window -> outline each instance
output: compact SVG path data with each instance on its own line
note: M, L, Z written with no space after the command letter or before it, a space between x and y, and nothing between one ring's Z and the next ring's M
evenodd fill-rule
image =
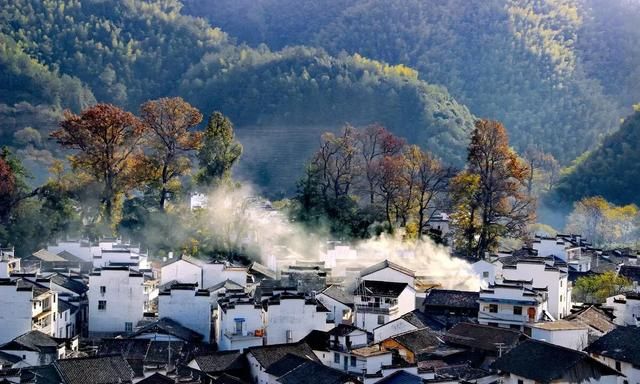
M378 324L381 325L385 324L384 316L382 315L378 315L377 320Z
M335 352L334 353L334 363L339 364L340 362L340 354Z
M490 322L486 325L493 327L497 327L499 326L498 323L492 322Z
M107 304L108 303L104 300L100 300L99 302L98 300L98 310L106 310Z
M516 315L522 315L522 307L520 306L514 306L513 309L513 314Z
M489 278L489 273L488 271L484 271L482 274L482 277L485 278Z
M106 293L106 286L100 286L100 294L103 295Z
M56 319L56 314L54 311L53 316L53 321L57 320Z
M560 295L560 300L562 303L563 299L563 295Z
M563 280L560 280L560 287L563 287Z
M618 361L616 361L615 364L615 368L617 371L621 371L621 363Z
M234 320L235 322L235 329L234 334L238 335L242 334L243 330L242 331L244 319L243 318L239 318Z
M355 356L351 356L350 359L350 366L352 367L356 367L356 361L357 361Z
M520 325L512 324L510 325L510 329L519 330L520 330Z
M132 332L133 328L132 326L132 322L125 322L125 332Z
M498 305L496 304L490 304L489 307L489 312L493 313L497 313L498 311Z
M518 379L517 382L517 384L524 384L524 381L520 379Z
M53 301L55 304L56 300L56 296L54 293L53 297Z

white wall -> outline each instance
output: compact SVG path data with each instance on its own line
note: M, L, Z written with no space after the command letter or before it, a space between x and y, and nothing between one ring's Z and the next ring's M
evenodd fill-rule
M503 268L502 272L504 279L521 280L528 280L533 279L533 288L548 288L548 310L557 320L568 315L568 310L571 306L566 304L571 300L568 285L568 278L566 274L562 275L560 271L554 270L546 270L546 264L541 262L540 263L518 262L515 269L509 268Z
M31 304L32 295L32 291L17 291L15 285L0 285L0 313L0 343L8 342L32 329L32 302Z
M158 314L159 318L163 318L168 317L184 326L203 335L203 339L206 343L211 341L211 319L212 311L209 296L201 295L196 295L195 290L179 289L172 289L169 294L163 294L158 297Z
M88 311L89 333L120 333L125 332L125 323L132 323L133 327L143 318L144 300L143 278L141 275L131 276L128 270L114 270L104 269L97 273L92 273L89 278L89 287L88 296L89 306ZM106 301L106 310L98 310L99 301ZM103 296L100 290L101 285L107 289Z
M201 288L202 286L202 269L199 267L193 264L183 260L178 260L170 264L166 265L161 268L161 277L160 284L162 285L174 280L183 283L198 283Z
M81 259L86 262L93 262L91 248L88 242L84 243L79 242L75 241L74 242L68 241L61 241L56 245L51 245L47 246L47 251L56 254L66 251Z
M322 293L320 293L315 296L316 300L323 304L330 312L333 317L335 325L336 324L342 323L344 311L351 314L352 310L351 307L348 306Z
M548 330L532 327L532 332L531 336L533 339L542 340L547 342L553 344L581 351L588 345L588 332L587 328L582 329L560 330Z
M617 384L625 384L625 381L630 384L635 384L640 383L640 369L633 367L633 365L629 363L620 361L620 371L627 377L618 377ZM593 357L602 362L611 368L616 369L616 360L606 357L594 354L592 354L592 358Z
M262 345L262 338L250 337L256 330L264 328L263 316L261 308L256 308L253 304L245 303L237 303L233 308L229 307L226 312L218 305L218 317L216 321L216 340L220 351L224 350L241 349L249 346L258 345ZM244 319L242 326L242 335L236 335L241 337L226 337L225 333L234 335L236 326L235 319ZM243 337L247 339L245 344L240 343Z
M326 312L317 312L315 304L311 305L307 305L304 298L282 298L278 304L269 304L266 315L266 327L267 345L291 342L296 342L308 335L313 330L320 330L325 331L330 329L334 326L326 322ZM287 332L290 332L291 339L287 340Z

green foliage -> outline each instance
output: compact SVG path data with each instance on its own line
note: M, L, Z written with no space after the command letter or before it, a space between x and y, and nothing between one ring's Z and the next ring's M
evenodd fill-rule
M629 1L604 2L596 0L498 0L476 1L458 0L436 1L413 0L399 1L358 0L184 0L189 14L206 17L232 35L251 44L265 43L274 47L300 44L321 47L334 54L344 51L391 63L401 63L417 69L423 79L446 87L450 93L470 107L476 115L502 121L509 130L514 146L521 151L534 144L565 164L590 147L602 134L615 127L620 111L640 98L638 60L640 53L637 24L640 6Z
M604 272L606 273L581 277L577 280L574 286L574 300L589 303L601 303L605 302L607 298L618 294L629 288L632 284L628 278L618 275L613 271Z
M573 165L561 179L553 194L549 199L555 204L559 205L568 202L577 201L584 197L591 196L601 196L608 201L620 205L632 204L640 205L640 198L637 192L640 188L640 168L636 165L640 164L640 151L637 146L640 141L640 112L636 112L625 120L618 131L605 138L602 144L590 152L580 157L580 161Z
M242 141L256 139L261 147L273 147L276 154L264 150L246 151L245 161L237 172L265 186L284 191L290 190L297 175L289 164L302 163L312 150L312 140L325 130L336 129L347 121L358 125L380 122L396 133L427 147L439 155L461 163L466 134L471 128L472 115L443 89L417 79L417 72L405 66L388 65L356 55L331 56L321 50L299 47L273 52L264 46L256 48L235 44L220 30L212 27L203 20L183 15L179 1L118 0L113 2L69 0L0 0L0 32L17 43L23 56L39 68L52 68L51 72L72 75L92 90L98 101L114 103L134 112L143 100L178 94L201 110L220 110L236 124L237 134ZM28 99L33 91L26 87L24 97L17 91L11 100L0 100L9 104ZM294 140L276 141L274 131L293 134ZM74 108L68 96L58 103L63 108ZM53 93L58 87L44 85L42 93ZM41 129L37 124L17 126L14 131L30 126ZM269 168L263 167L269 159Z
M197 176L198 183L202 185L210 187L221 183L230 181L232 167L239 159L242 153L242 145L235 140L234 135L233 126L231 122L219 112L214 112L210 117L205 129L201 147L197 154L200 170Z

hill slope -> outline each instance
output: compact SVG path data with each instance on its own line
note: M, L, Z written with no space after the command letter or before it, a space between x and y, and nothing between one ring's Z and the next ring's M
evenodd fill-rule
M584 157L568 174L563 177L555 191L553 197L557 202L576 201L583 197L601 195L608 201L618 204L627 204L634 203L640 206L640 196L638 192L640 188L640 150L637 146L640 142L640 112L637 112L624 120L619 130L607 137L600 146Z
M22 53L40 68L45 68L62 79L71 79L75 87L93 95L97 101L116 103L134 112L145 99L177 95L183 96L207 114L217 109L230 116L236 124L239 138L261 144L245 152L242 174L264 186L290 189L302 171L302 165L323 130L337 130L343 123L364 124L380 121L396 133L425 146L449 161L460 163L463 159L467 133L472 125L473 117L466 107L457 103L444 89L421 81L414 70L403 66L391 66L356 55L329 55L324 50L296 47L275 52L263 46L256 48L236 44L223 32L203 20L183 15L180 2L173 0L85 0L0 0L0 33L17 43ZM21 101L37 99L36 94L56 91L57 84L39 83L42 89L36 92L26 83L14 83L9 93L0 95L0 103L11 109ZM56 98L59 107L77 109L93 97L77 103L77 97ZM274 170L268 163L275 154L281 158ZM13 134L30 123L26 121L11 127ZM3 142L18 146L10 131ZM0 76L8 76L9 70L0 66ZM42 136L46 135L48 127L42 127ZM287 132L297 138L290 141ZM291 147L291 141L301 144Z
M344 51L392 63L401 63L415 67L426 81L445 86L454 97L469 106L475 115L502 120L510 131L512 141L520 151L534 145L567 162L578 156L606 133L616 127L619 116L627 114L631 104L640 98L640 89L636 86L640 73L636 64L640 58L640 31L635 27L640 16L640 4L629 0L606 1L598 0L496 0L478 1L456 0L414 0L396 1L374 0L185 0L187 12L207 18L241 40L256 45L263 42L273 47L281 47L292 44L305 44L321 47L334 54Z

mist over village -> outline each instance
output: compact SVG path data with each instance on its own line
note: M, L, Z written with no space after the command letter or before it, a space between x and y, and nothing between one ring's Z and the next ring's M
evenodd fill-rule
M640 27L640 0L0 0L0 384L490 384L585 383L640 384Z

